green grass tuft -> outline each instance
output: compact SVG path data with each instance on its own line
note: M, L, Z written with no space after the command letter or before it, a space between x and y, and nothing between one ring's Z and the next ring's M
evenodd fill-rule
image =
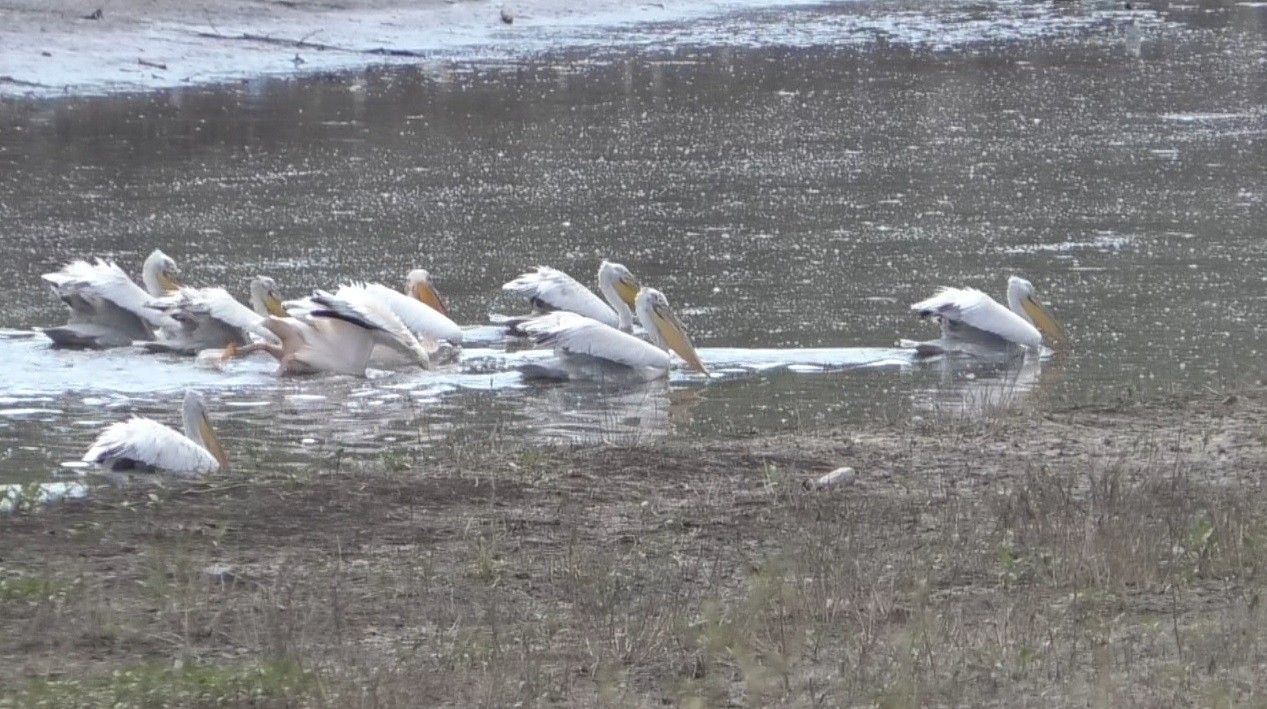
M318 684L316 675L289 661L275 661L252 666L184 665L143 665L115 671L108 675L81 678L33 679L13 694L0 699L0 707L65 707L88 706L135 707L245 704L269 706L285 706L301 704L317 695Z

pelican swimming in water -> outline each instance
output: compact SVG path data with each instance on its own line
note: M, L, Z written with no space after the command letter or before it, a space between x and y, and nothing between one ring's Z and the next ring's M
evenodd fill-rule
M67 325L42 330L57 347L100 348L126 346L135 341L153 340L155 331L163 325L163 313L148 307L152 299L168 296L179 288L179 271L174 260L159 250L155 250L144 261L141 277L146 289L139 288L126 273L113 262L97 259L95 263L79 260L70 263L57 272L43 274L42 279L50 283L54 292L70 309Z
M941 337L930 341L904 344L913 345L920 356L958 353L976 355L986 355L1012 352L1019 348L1038 353L1045 337L1050 344L1059 344L1064 338L1064 331L1047 309L1037 298L1033 284L1022 278L1013 276L1009 278L1007 293L1008 307L1004 307L981 291L970 288L943 288L935 295L910 306L922 317L935 319L941 327Z
M523 370L528 377L554 379L606 379L624 376L643 381L649 381L666 376L671 366L670 351L676 353L695 371L707 374L707 370L697 355L684 326L672 311L664 294L650 288L642 288L635 299L636 314L653 342L649 342L588 317L567 311L549 313L525 322L519 327L539 344L554 347L557 357L552 363L526 365Z
M366 292L366 297L379 302L388 309L420 340L443 341L455 346L461 346L463 338L462 330L447 314L447 307L431 281L429 272L424 269L414 269L406 276L405 292L399 292L380 284L370 283L357 286Z
M447 318L449 314L448 307L434 285L428 270L420 268L415 268L406 275L405 290L406 294L427 305Z
M149 418L137 417L110 425L102 432L83 457L82 461L113 471L163 472L182 477L194 477L228 469L228 459L211 426L204 401L195 391L187 390L184 397L182 414L184 434Z
M536 271L523 274L502 286L503 290L527 298L537 312L565 311L579 314L624 332L632 332L635 301L641 287L640 283L624 265L603 260L597 274L598 284L606 302L580 283L565 273L549 267L539 266ZM514 330L529 318L512 318L505 321Z
M280 289L274 279L267 276L257 275L251 280L249 288L249 303L253 312L262 317L273 316L284 317L289 316L283 305Z
M462 341L462 331L453 321L417 297L404 294L377 283L355 283L340 286L334 296L357 304L364 310L374 311L384 323L389 323L414 339L428 355L427 361L421 361L412 347L402 348L397 338L379 338L371 352L370 364L379 368L395 368L420 365L427 369L437 361L455 358ZM410 278L418 278L415 271Z
M282 308L275 281L269 277L255 276L249 285L251 307L242 304L222 288L182 288L173 295L153 300L148 306L163 313L165 318L157 334L157 341L144 343L147 350L197 354L207 350L221 350L231 345L239 347L249 344L254 337L275 341L275 337L263 324L268 315L287 315Z
M377 301L361 286L343 286L334 294L318 290L310 298L287 302L288 315L284 317L268 316L262 325L281 342L258 342L241 348L229 347L224 355L227 360L262 348L279 361L279 374L296 374L327 372L364 377L375 345L383 345L408 357L412 363L429 369L432 358L424 343L419 341L390 309Z

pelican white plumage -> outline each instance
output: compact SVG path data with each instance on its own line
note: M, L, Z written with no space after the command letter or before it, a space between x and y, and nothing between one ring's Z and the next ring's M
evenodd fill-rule
M280 290L275 280L267 276L257 275L251 280L249 288L249 301L252 311L264 318L268 316L285 317L289 315L284 308Z
M374 314L381 331L376 336L369 363L376 367L396 368L409 365L431 368L437 355L443 349L445 355L457 353L450 345L461 343L461 329L431 307L416 299L377 283L354 283L341 285L334 295L341 300L355 304L362 312Z
M424 303L447 318L449 314L447 305L432 281L429 271L421 268L417 268L410 271L406 276L405 293Z
M361 286L366 292L367 297L379 302L388 309L418 338L437 342L444 341L456 346L461 345L463 337L461 328L447 316L447 308L431 281L429 273L424 269L414 269L407 275L404 294L377 283L369 283Z
M376 343L381 344L409 357L419 366L431 367L430 353L390 309L373 300L361 286L343 286L334 294L319 290L309 298L287 303L288 316L284 317L268 316L262 325L281 342L258 342L242 348L229 348L226 357L233 357L259 349L267 351L279 360L279 374L296 374L324 372L364 376Z
M1045 337L1050 344L1059 344L1064 338L1063 330L1047 309L1037 298L1033 285L1023 278L1012 276L1009 280L1007 293L1008 307L1003 306L983 292L972 288L943 288L935 295L910 306L922 317L935 319L941 327L941 338L912 344L920 355L957 354L985 355L1005 353L1019 348L1039 352Z
M635 299L641 287L639 282L624 265L604 260L597 273L597 280L606 302L566 273L546 266L539 266L536 271L523 274L502 286L503 290L527 298L538 312L566 311L576 313L625 332L632 331ZM527 319L520 318L506 321L513 329Z
M146 289L139 288L115 262L98 259L93 263L81 260L69 263L59 271L45 274L41 278L51 284L54 293L71 309L67 325L43 330L56 347L99 348L126 346L137 340L145 341L154 339L154 331L162 325L163 316L160 312L148 306L152 299L165 296L178 289L180 272L173 260L157 248L144 262L142 276Z
M271 278L256 276L251 280L249 288L252 307L245 306L222 288L182 288L173 295L153 300L148 306L160 311L165 316L156 341L144 343L147 349L185 354L197 354L206 350L224 349L231 345L239 347L250 343L254 337L275 341L274 335L264 326L264 319L271 314L286 314L281 308L275 282Z
M81 459L85 462L114 471L163 472L182 477L195 477L229 468L227 457L211 426L204 401L194 390L186 390L182 410L184 434L149 418L138 417L112 424L103 431Z
M666 376L672 364L669 350L676 353L694 370L707 375L707 370L699 358L683 325L673 312L663 294L651 288L642 288L634 301L638 317L652 339L648 342L597 320L569 311L559 311L539 316L523 323L520 328L540 344L554 347L557 357L552 363L526 365L524 371L529 377L556 379L603 379L629 377L637 380L648 381Z

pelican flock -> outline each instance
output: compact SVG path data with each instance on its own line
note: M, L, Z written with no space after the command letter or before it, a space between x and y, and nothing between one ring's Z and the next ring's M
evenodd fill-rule
M249 280L245 305L223 287L185 287L174 259L155 249L142 263L140 287L115 262L78 260L42 277L69 310L67 324L43 330L55 348L97 349L134 346L143 351L188 355L219 365L261 351L277 360L279 375L326 373L366 377L367 369L432 369L455 361L465 338L427 270L419 268L407 273L402 291L375 282L349 282L293 300L284 300L277 282L262 274ZM665 378L675 368L706 379L710 374L685 327L661 291L643 285L624 264L603 260L596 273L598 294L558 269L540 266L507 282L501 290L527 300L532 312L515 316L489 315L490 322L502 329L507 342L526 337L533 346L553 349L553 358L519 365L525 379L623 381L652 381ZM1044 346L1059 347L1065 340L1064 331L1027 280L1013 275L1008 282L1006 307L975 288L944 288L910 308L940 326L940 336L934 340L900 342L917 357L989 357L1044 352ZM134 418L107 426L82 460L107 469L160 471L194 477L227 468L227 458L209 422L203 398L190 389L183 400L183 434L148 418Z

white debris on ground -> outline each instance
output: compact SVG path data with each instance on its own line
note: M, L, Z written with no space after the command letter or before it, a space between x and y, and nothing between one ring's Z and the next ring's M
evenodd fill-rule
M834 489L841 486L850 484L857 478L853 467L844 466L835 469L830 472L823 475L813 481L810 487L815 490L823 491Z

